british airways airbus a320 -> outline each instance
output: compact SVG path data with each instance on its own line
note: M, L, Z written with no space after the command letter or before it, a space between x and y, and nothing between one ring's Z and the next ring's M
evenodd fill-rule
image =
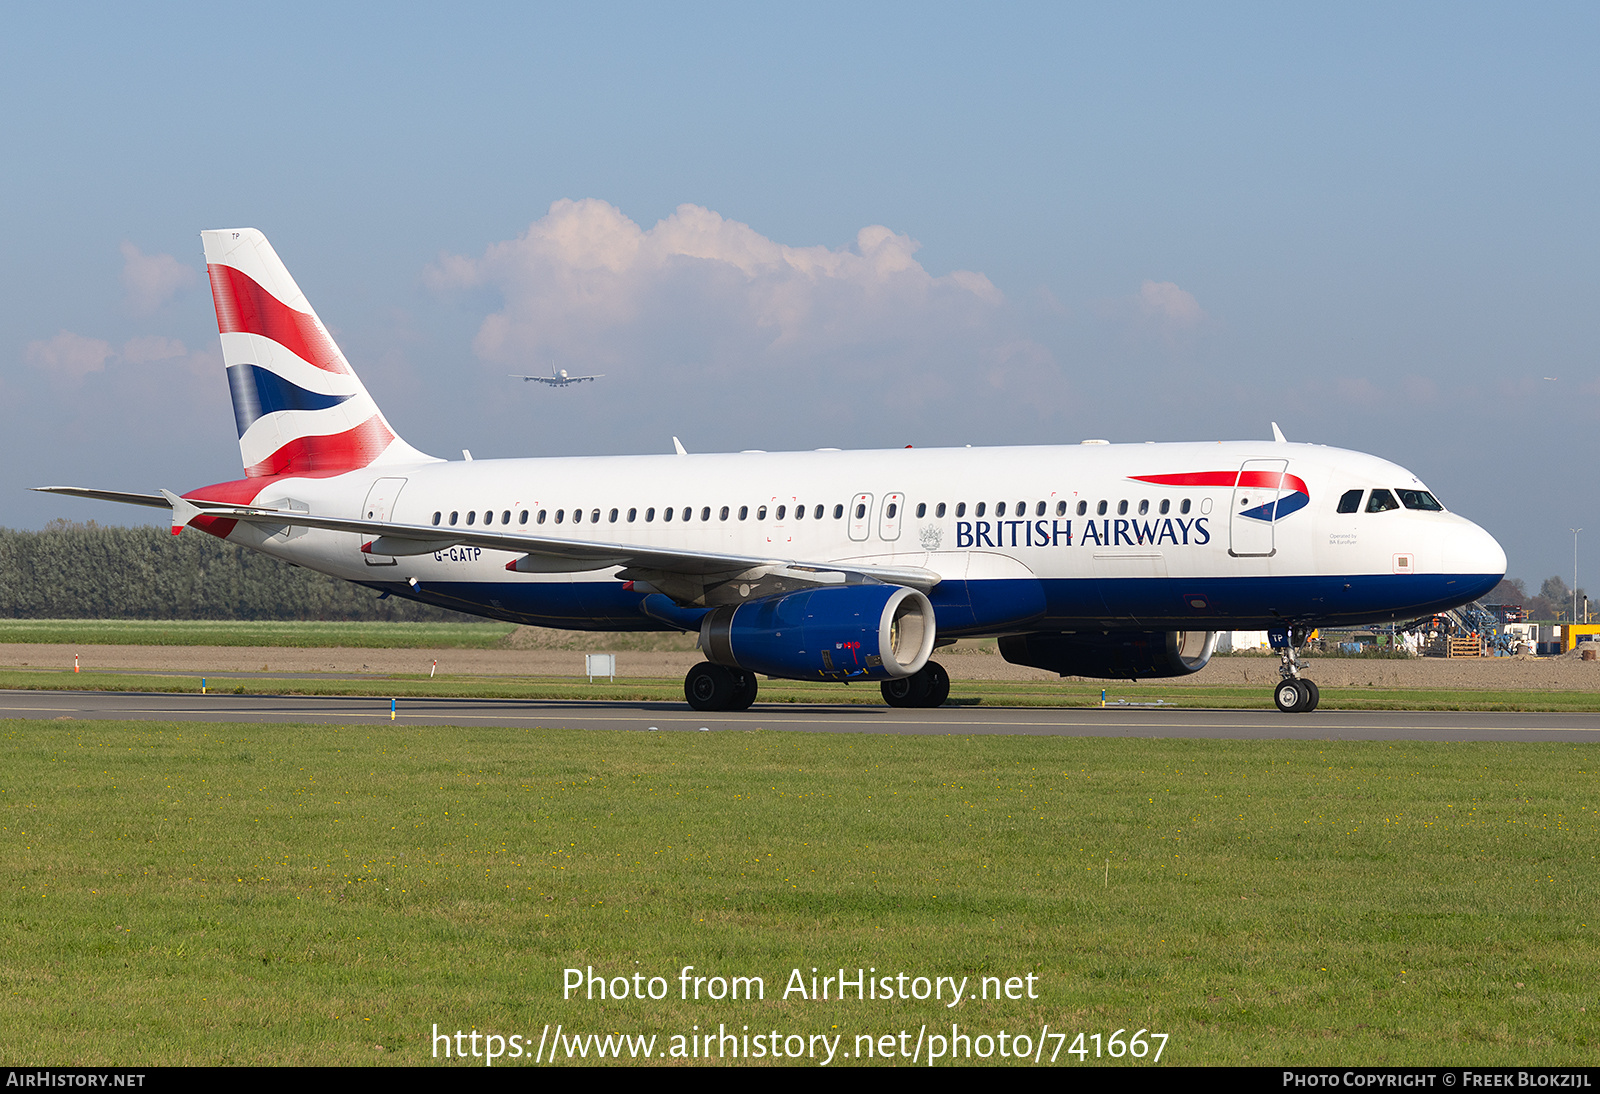
M174 534L187 526L346 580L439 606L523 624L601 630L696 630L706 659L687 674L685 696L696 710L743 710L756 698L757 676L877 682L892 706L939 706L948 696L949 676L929 655L959 637L996 636L1007 660L1068 675L1125 678L1186 675L1206 666L1219 629L1269 629L1281 653L1280 710L1311 711L1319 696L1296 652L1316 626L1410 619L1471 601L1493 588L1505 573L1505 553L1485 530L1445 510L1413 473L1374 456L1285 440L1201 443L766 453L453 461L432 458L407 444L388 423L264 236L246 228L202 233L244 466L244 477L177 496L51 486L56 493L171 508Z

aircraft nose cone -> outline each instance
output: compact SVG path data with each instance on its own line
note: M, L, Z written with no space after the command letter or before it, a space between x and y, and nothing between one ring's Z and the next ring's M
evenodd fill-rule
M1478 590L1472 594L1475 599L1493 589L1505 575L1507 564L1506 553L1494 537L1476 524L1463 520L1461 528L1452 530L1445 543L1444 561L1447 571L1471 582Z

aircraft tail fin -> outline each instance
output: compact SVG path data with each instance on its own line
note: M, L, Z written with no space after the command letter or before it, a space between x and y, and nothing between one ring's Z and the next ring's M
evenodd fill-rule
M247 477L351 471L373 465L429 462L433 459L404 442L392 429L264 235L258 230L247 228L201 232L245 471Z

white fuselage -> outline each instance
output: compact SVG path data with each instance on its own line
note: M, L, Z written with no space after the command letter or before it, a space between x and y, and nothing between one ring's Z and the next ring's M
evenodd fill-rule
M376 466L327 477L263 478L255 504L415 526L470 526L547 537L819 563L921 568L941 578L930 592L941 636L1124 627L1212 630L1294 623L1329 624L1412 618L1475 599L1504 576L1505 554L1485 531L1453 513L1410 508L1366 512L1371 490L1425 491L1411 472L1377 457L1310 444L1226 442L490 460ZM361 534L301 528L274 534L240 523L228 538L328 574L442 605L525 623L595 629L643 629L661 625L638 609L644 593L618 578L617 567L548 573L510 572L516 553L464 546L399 557L363 554ZM1360 510L1339 514L1336 504L1352 490L1362 491Z

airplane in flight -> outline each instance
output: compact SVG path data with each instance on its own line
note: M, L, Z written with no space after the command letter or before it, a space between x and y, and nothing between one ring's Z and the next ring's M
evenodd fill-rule
M685 697L696 710L744 710L757 696L757 676L876 683L891 706L938 707L949 696L949 675L930 655L960 637L995 637L1006 660L1070 676L1129 679L1189 675L1207 665L1219 630L1267 629L1281 661L1273 701L1285 713L1314 710L1320 694L1298 653L1316 627L1418 618L1468 602L1491 590L1505 574L1505 554L1488 532L1446 509L1411 471L1371 455L1285 440L1254 441L852 451L673 455L444 461L410 447L386 419L265 237L253 228L202 233L245 475L178 495L53 486L49 492L170 509L173 534L188 527L390 594L519 624L598 630L696 631L706 660L687 673Z
M592 381L605 376L600 374L577 376L570 376L565 369L557 370L552 366L552 375L548 377L536 375L512 374L512 378L518 378L528 382L537 382L550 386L559 388L586 381Z

